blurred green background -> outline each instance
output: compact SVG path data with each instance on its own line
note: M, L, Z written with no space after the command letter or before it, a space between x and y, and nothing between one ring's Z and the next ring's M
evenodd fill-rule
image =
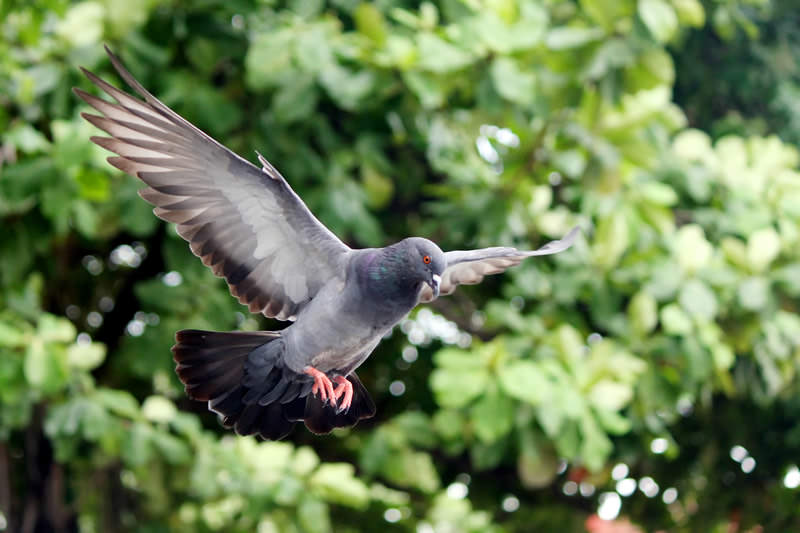
M800 15L794 0L447 0L432 2L334 0L36 1L0 1L0 488L0 530L16 532L487 532L569 531L786 532L800 530L800 386L800 156ZM533 248L581 223L586 233L568 253L536 260L414 312L366 362L359 374L376 399L378 415L350 430L319 438L299 427L284 443L259 442L223 431L205 405L187 400L174 372L169 347L178 328L247 329L282 327L247 313L136 194L139 183L106 164L70 88L90 86L77 69L84 65L120 85L101 49L107 42L147 88L178 112L251 161L257 148L279 168L320 219L352 246L381 246L411 234L430 237L447 249L504 244Z

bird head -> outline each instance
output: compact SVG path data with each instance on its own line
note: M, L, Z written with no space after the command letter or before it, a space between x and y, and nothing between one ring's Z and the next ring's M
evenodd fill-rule
M410 253L408 254L409 266L420 281L426 283L432 290L434 294L434 298L438 297L441 280L441 277L446 267L446 259L444 253L436 244L429 240L422 238L411 238L406 240L410 249Z

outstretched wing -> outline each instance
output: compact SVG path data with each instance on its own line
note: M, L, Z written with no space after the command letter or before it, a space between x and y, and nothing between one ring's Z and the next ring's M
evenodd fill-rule
M479 284L486 275L501 273L511 267L518 265L527 257L555 254L571 247L581 229L576 226L561 240L551 241L535 251L522 251L509 247L496 247L465 251L452 251L446 252L447 266L443 273L440 285L440 296L453 293L458 285ZM420 294L420 303L434 300L433 291L425 284Z
M138 193L155 207L154 213L164 220L176 223L178 233L189 242L192 251L217 275L225 278L233 295L251 311L284 320L293 318L329 279L344 276L344 262L349 248L317 220L276 169L260 156L263 168L256 167L227 149L174 112L148 92L124 67L119 59L106 47L112 63L121 76L145 101L136 98L110 85L85 69L84 74L98 87L114 99L116 103L105 101L76 88L73 92L104 116L82 113L84 118L112 137L93 137L91 141L119 155L108 159L112 165L142 180L147 186Z

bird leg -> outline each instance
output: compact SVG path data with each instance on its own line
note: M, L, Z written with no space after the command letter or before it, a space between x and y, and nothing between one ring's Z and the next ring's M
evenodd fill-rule
M353 397L353 388L351 382L341 375L337 375L334 380L338 385L334 391L334 395L337 402L343 396L342 402L338 404L337 413L346 412L351 405Z
M311 376L314 380L314 384L311 391L314 395L318 394L323 402L330 401L331 405L335 406L337 397L334 391L333 384L326 374L308 365L304 370L305 373Z

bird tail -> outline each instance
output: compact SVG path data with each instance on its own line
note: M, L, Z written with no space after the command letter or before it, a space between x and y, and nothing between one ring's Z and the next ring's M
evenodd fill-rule
M296 373L283 364L284 345L279 332L216 332L197 330L183 330L176 333L176 343L172 348L178 376L184 384L187 395L194 400L207 401L209 409L219 414L225 427L232 428L240 435L260 434L265 439L276 440L285 437L291 430L295 422L303 421L313 433L327 433L336 427L350 427L360 419L374 416L375 405L354 372L347 377L353 386L353 402L347 412L339 413L332 407L310 394L314 381L309 375Z

